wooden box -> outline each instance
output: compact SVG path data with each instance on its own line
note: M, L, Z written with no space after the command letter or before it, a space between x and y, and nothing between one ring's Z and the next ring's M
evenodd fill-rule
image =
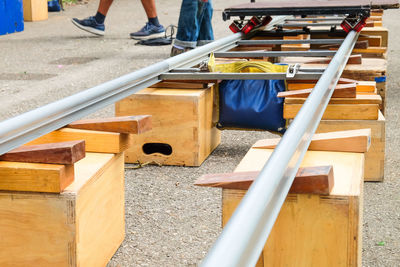
M23 6L24 20L27 21L38 21L47 20L48 18L48 9L47 0L23 0Z
M105 266L123 241L125 229L124 218L124 161L123 154L87 153L86 157L75 164L75 181L60 194L0 191L0 266Z
M256 266L280 266L315 267L361 266L361 254L362 198L363 172L364 154L358 153L308 151L301 165L302 167L311 166L333 165L334 181L334 186L330 195L292 194L288 195L264 248L259 260ZM249 171L260 171L273 150L269 149L256 149L252 148L246 155L234 172ZM222 225L226 224L247 190L223 189L222 198Z
M322 120L316 132L321 133L329 132L334 131L339 131L361 129L371 128L371 146L369 150L365 155L365 160L364 181L383 181L384 177L385 144L385 119L381 112L379 112L378 120Z
M212 85L205 89L175 89L147 88L129 97L124 99L116 104L116 116L122 116L138 114L145 114L152 115L152 130L137 137L132 147L126 151L126 162L133 163L139 161L143 163L148 162L154 162L167 165L199 166L220 143L220 132L215 126L218 119L216 110L215 91L216 86Z

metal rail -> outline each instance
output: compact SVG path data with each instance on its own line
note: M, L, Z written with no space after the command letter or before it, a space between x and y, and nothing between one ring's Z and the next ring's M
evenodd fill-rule
M315 18L307 18L309 17L303 18L299 18L287 19L284 21L311 21L315 22L320 21L341 21L346 17L340 16L342 17L338 16L337 17L333 17Z
M292 23L276 24L273 26L280 27L321 27L334 26L338 26L342 23L340 21L338 22L327 22L309 23Z
M351 31L347 36L337 52L287 131L256 179L251 186L219 237L201 264L204 267L215 267L254 266L257 261L287 195L296 173L324 112L358 37L359 33Z
M65 98L7 120L0 122L0 155L43 135L66 125L105 107L133 94L155 83L159 82L159 75L175 68L183 68L190 67L200 62L207 57L210 52L217 51L223 51L236 46L237 41L241 38L241 34L237 33L177 56L168 59L145 68L110 81ZM281 16L278 21L283 19Z
M307 39L305 40L241 40L236 43L239 45L267 45L272 44L270 45L290 44L338 44L342 43L344 39Z
M178 73L165 73L160 75L159 78L161 80L198 80L198 81L203 80L209 81L210 80L243 80L247 79L258 80L280 80L289 79L286 73L206 73L184 73L186 72ZM301 68L294 76L291 80L308 80L319 79L324 71L320 69L304 69L302 72Z
M242 36L240 32L224 38L174 57L168 59L102 84L65 98L7 120L0 122L0 155L4 154L12 149L24 144L54 130L58 129L72 122L114 103L147 87L160 81L160 75L174 69L188 70L193 71L188 69L206 59L211 52L225 51L236 46ZM279 16L274 18L266 28L271 30L274 24L283 22L289 16Z
M311 50L307 51L277 51L255 52L251 52L253 51L245 52L238 51L230 52L217 52L213 54L217 58L245 58L245 57L249 58L276 57L294 56L313 57L317 57L334 56L336 53L336 51L326 50Z

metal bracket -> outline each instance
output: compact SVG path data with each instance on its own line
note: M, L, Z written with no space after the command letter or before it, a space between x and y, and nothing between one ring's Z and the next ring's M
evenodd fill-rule
M363 29L366 24L366 21L369 16L369 11L366 15L365 13L359 14L353 14L346 17L341 24L341 26L346 33L347 31L347 33L353 30L357 32L359 32Z
M286 77L289 78L294 78L297 73L298 72L300 68L300 64L298 63L294 64L296 65L289 65L286 73Z

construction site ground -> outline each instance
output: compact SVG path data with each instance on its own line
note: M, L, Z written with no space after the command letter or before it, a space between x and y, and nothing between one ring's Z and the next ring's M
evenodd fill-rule
M104 37L97 37L76 28L69 20L74 17L83 18L95 13L98 1L90 1L85 5L66 6L64 12L50 14L47 21L26 23L24 32L0 36L0 121L9 118L134 71L169 57L170 46L149 47L136 45L134 40L129 39L129 33L137 30L145 24L146 17L139 1L119 0L114 3L106 20L106 33ZM126 238L110 262L108 266L195 266L201 261L221 231L221 189L199 188L192 185L201 174L231 172L256 140L274 135L266 132L242 131L222 131L222 143L200 167L182 167L147 165L138 169L126 169ZM364 266L400 266L400 118L400 30L397 10L385 11L383 24L389 29L386 123L386 144L385 179L383 183L365 183L364 191L363 242L362 254ZM181 1L175 0L156 0L160 20L163 25L177 24ZM214 14L213 23L216 40L229 35L229 22L223 22L221 12L226 6L244 3L238 0L233 0L228 3L224 1L214 1ZM92 117L113 116L113 105L90 116Z

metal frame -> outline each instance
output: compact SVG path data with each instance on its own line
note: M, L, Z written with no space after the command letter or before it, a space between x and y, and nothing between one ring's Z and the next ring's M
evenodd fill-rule
M228 20L232 17L261 16L270 15L268 16L283 15L335 15L358 14L363 14L369 17L370 5L366 6L359 6L337 7L333 6L327 7L302 7L280 8L230 8L223 10L222 17L224 21Z
M346 18L343 16L336 16L338 17L333 17L315 18L312 17L300 18L287 19L284 21L311 21L315 22L320 21L341 21Z
M244 51L222 52L215 52L214 55L217 58L253 58L274 57L289 57L293 56L312 57L321 57L334 56L336 53L336 51L326 50L310 50L306 51L268 51L262 52Z
M273 26L280 27L316 27L339 26L341 25L341 21L337 21L339 22L327 22L309 23L290 23L276 24Z
M257 261L287 195L296 173L321 119L324 112L358 37L359 33L350 31L332 60L298 113L287 131L242 200L215 243L201 264L202 267L215 267L254 266Z
M162 74L174 69L185 69L190 68L195 65L206 59L211 52L225 51L229 49L237 46L237 42L242 38L242 33L237 33L174 57L168 59L102 84L73 95L4 121L0 122L0 155L52 131L60 128L72 122L114 103L147 87L160 81L159 76ZM273 24L283 22L288 16L278 16L271 21L271 25L267 25L267 29L271 29Z
M241 40L236 43L239 45L255 45L253 46L262 45L272 45L291 44L338 44L342 43L344 39L315 39L295 40L283 40L279 39L277 40Z
M235 47L237 41L241 39L241 34L237 33L177 56L168 59L145 68L110 81L65 98L7 120L0 122L0 155L43 135L66 125L72 122L114 103L147 87L160 81L158 77L161 74L175 68L185 68L190 67L206 59L210 52L225 50ZM275 21L282 21L284 17L278 17Z
M290 79L287 77L287 73L206 73L187 73L183 72L179 73L172 72L174 73L164 73L159 76L159 79L167 81L170 80L199 80L197 81L206 80L206 81L213 80L244 80L248 79L259 80L281 80ZM296 73L292 79L295 80L304 80L319 79L323 73L323 69L300 69L300 71Z

